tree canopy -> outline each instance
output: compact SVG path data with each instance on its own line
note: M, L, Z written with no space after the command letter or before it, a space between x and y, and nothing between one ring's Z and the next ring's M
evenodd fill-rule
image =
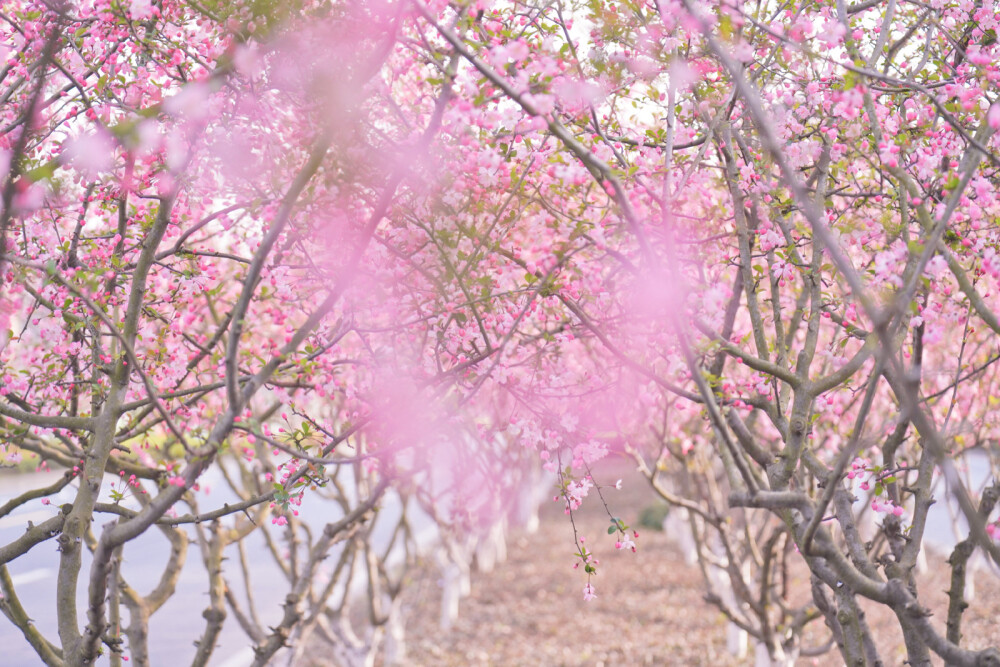
M393 590L367 529L388 494L417 503L447 530L477 530L501 514L534 464L553 472L569 514L602 487L589 467L613 451L633 455L664 497L706 526L705 551L724 551L738 601L717 601L733 622L754 634L774 661L794 659L803 625L822 618L847 664L881 665L858 600L890 606L899 619L911 664L998 665L1000 652L965 648L961 633L965 564L976 549L1000 564L996 485L1000 146L1000 8L994 0L739 2L690 0L529 2L321 1L8 0L0 14L0 461L66 473L3 505L0 517L70 488L73 499L0 549L0 609L48 665L92 665L102 653L148 665L148 618L169 596L189 538L201 544L211 601L195 664L206 664L229 607L253 640L258 665L269 661L315 613L314 574L335 545ZM270 530L297 544L299 506L315 497L337 502L337 516L284 561L290 592L280 625L263 629L226 597L222 553L255 531ZM968 527L952 558L951 606L944 626L924 614L914 575L934 495L953 498ZM5 563L58 544L57 637L43 634L21 609ZM172 553L159 587L145 598L128 588L118 565L130 542L153 528L167 534ZM797 610L784 603L771 572L781 558L801 558L812 575L813 604ZM198 482L209 468L224 473L240 501L217 507ZM598 594L593 546L576 536L583 600ZM968 451L988 452L992 476L976 489L962 475ZM621 549L641 548L632 529L609 508L609 540ZM873 540L852 504L858 497L880 518ZM123 604L132 624L117 629Z

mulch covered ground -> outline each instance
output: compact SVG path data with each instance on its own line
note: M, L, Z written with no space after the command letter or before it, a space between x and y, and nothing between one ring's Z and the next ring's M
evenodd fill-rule
M638 554L608 554L595 580L597 599L584 603L581 598L585 578L571 567L570 549L553 548L545 542L563 536L556 525L548 533L512 539L509 561L494 573L474 577L472 597L462 601L459 622L445 634L438 631L437 594L432 581L416 594L424 598L414 605L409 627L410 657L414 665L733 665L742 664L725 653L724 623L718 613L703 601L698 573L684 566L666 545L662 534L643 536Z
M582 596L586 575L574 569L572 528L559 503L550 502L543 507L540 530L535 534L513 533L508 542L509 559L490 573L473 573L472 595L462 600L458 622L447 632L439 628L441 590L438 571L432 566L418 569L405 594L409 664L431 666L506 665L632 665L725 666L753 664L751 656L741 661L726 653L724 619L716 609L704 601L700 570L685 564L666 534L639 527L638 553L615 551L614 538L607 536L608 517L597 498L589 498L575 517L577 526L601 562L595 583L597 599L584 603ZM1000 581L990 573L977 573L977 598L963 620L964 645L969 647L1000 646ZM618 477L625 477L624 489L604 491L612 510L635 528L639 512L657 500L623 461L594 474L602 484L613 484ZM905 657L895 617L871 604L868 615L887 665L902 665ZM947 569L940 558L932 558L930 572L920 580L920 590L942 628L946 612ZM823 644L829 635L822 621L816 621L806 637L806 645ZM842 665L836 651L821 657L800 659L800 665ZM799 578L808 596L808 579L803 570Z

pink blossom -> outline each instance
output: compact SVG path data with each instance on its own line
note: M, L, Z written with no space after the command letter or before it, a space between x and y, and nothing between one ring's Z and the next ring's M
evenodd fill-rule
M987 121L990 128L995 131L1000 129L1000 102L992 104L987 114Z
M129 11L132 18L136 20L143 20L153 17L155 9L152 4L152 0L131 0Z
M636 545L633 539L626 533L615 543L615 549L622 550L629 549L635 552L636 550Z
M567 504L567 510L574 510L579 508L583 499L587 496L590 489L593 488L593 483L588 477L583 479L570 482L566 487L565 496Z
M71 166L89 177L94 177L111 170L114 165L114 157L116 146L113 139L105 131L101 130L96 132L81 135L64 143L61 155L66 164Z

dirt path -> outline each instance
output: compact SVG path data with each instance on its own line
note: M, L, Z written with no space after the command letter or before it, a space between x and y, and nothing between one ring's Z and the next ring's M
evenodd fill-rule
M607 535L608 517L598 498L589 498L575 517L577 527L600 562L599 573L593 580L598 598L584 603L582 594L586 578L581 570L573 570L573 528L560 503L548 502L542 509L540 530L534 534L515 533L508 540L508 560L491 573L473 573L472 596L461 600L459 620L448 632L439 629L441 591L438 571L431 566L418 569L404 594L409 663L416 666L591 666L611 665L716 666L752 665L752 659L738 660L725 651L725 620L715 608L704 602L700 570L685 564L666 534L639 527L638 553L615 551L614 538ZM962 622L965 647L1000 646L1000 581L988 573L977 574L978 596ZM605 489L605 496L612 510L635 528L640 511L657 501L650 489L621 461L594 473L601 484L613 485L618 476L627 478L623 490ZM875 605L865 605L886 665L902 665L905 657L896 619ZM939 557L931 560L931 571L920 579L920 589L942 630L946 611L947 568ZM811 625L804 644L816 646L830 637L821 620ZM800 659L798 665L841 666L842 662L835 650L819 658ZM808 595L808 580L803 571L799 577L802 595Z
M621 492L612 488L602 490L611 509L640 533L637 553L614 550L615 539L607 534L608 515L594 493L575 514L577 528L599 560L598 575L592 579L598 598L584 603L583 589L587 579L581 568L574 570L573 529L559 502L546 502L541 511L541 529L534 534L515 533L508 542L509 559L490 574L473 574L473 595L461 601L459 621L445 634L438 629L440 588L432 577L416 582L407 599L410 659L414 665L703 665L724 666L745 664L726 654L724 620L715 609L703 601L700 572L686 565L663 533L638 526L638 513L656 500L641 478L629 475L629 466L619 464L594 473L602 485L613 485L619 476L628 478Z

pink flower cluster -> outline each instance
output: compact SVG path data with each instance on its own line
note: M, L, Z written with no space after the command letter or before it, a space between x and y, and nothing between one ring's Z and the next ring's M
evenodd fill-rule
M582 503L582 501L588 494L590 489L593 488L593 482L589 476L582 479L569 482L564 493L564 497L566 501L566 507L565 511L567 514L574 510L578 509Z
M633 536L637 538L639 533L633 532L632 536L625 532L616 542L614 547L618 550L629 549L634 553L637 549L636 544L633 539Z
M876 492L871 501L871 510L881 514L892 514L900 518L904 513L904 508L896 504L891 500L882 496L878 493L882 482L886 476L886 472L877 466L873 466L870 459L857 457L851 464L851 469L846 475L848 479L859 480L859 489L866 491L873 490L873 483L875 484L874 490Z

